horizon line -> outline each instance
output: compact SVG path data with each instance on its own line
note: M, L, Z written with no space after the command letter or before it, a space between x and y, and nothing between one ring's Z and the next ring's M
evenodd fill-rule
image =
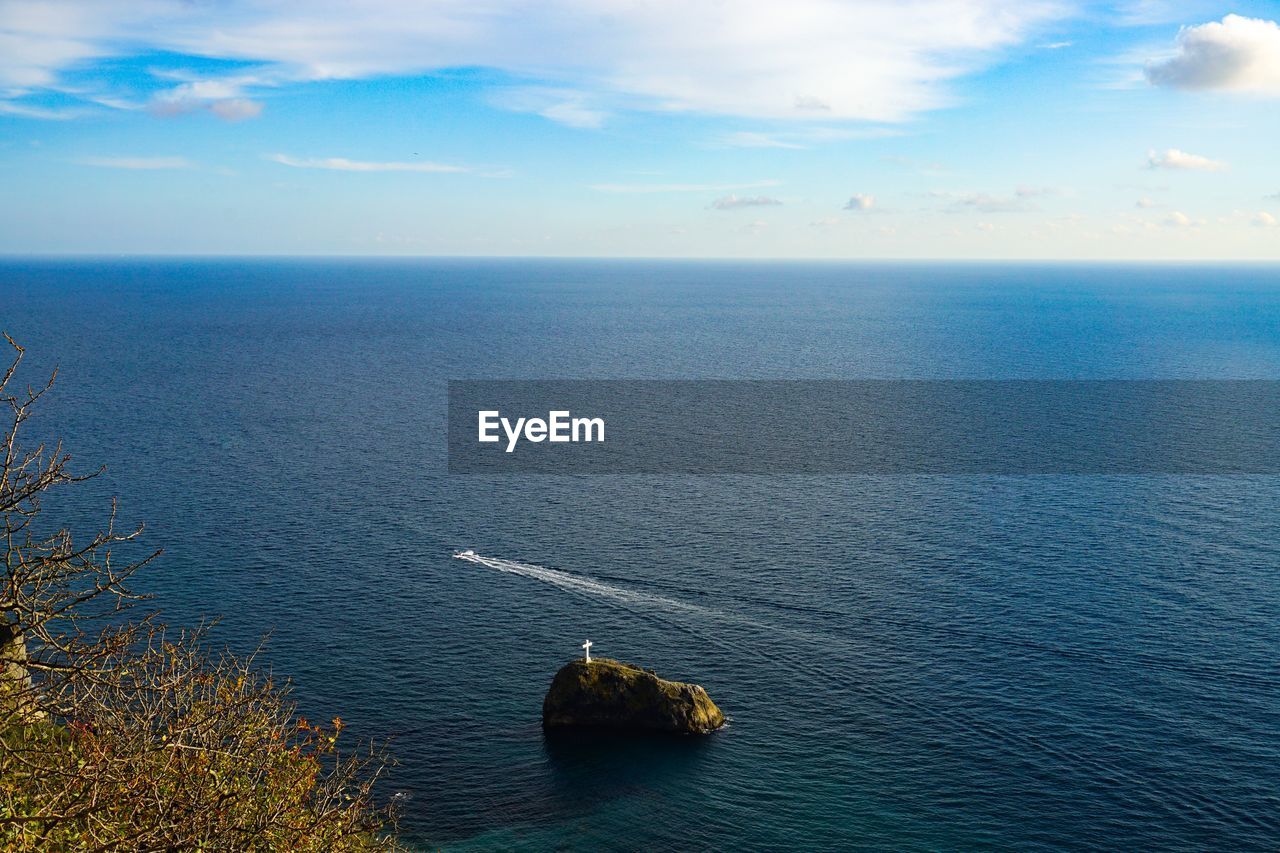
M1220 258L992 257L981 258L951 257L857 257L838 258L817 256L766 256L762 257L677 255L669 256L609 255L491 255L324 253L149 252L42 252L20 253L0 250L0 260L118 260L141 259L168 260L195 259L366 260L544 261L588 261L749 263L916 264L1049 264L1072 265L1096 264L1237 265L1280 265L1280 258Z

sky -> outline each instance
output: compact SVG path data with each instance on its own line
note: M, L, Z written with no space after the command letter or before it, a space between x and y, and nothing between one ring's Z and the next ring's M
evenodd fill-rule
M776 258L1280 260L1280 2L1004 0L209 0L0 0L0 253L555 256Z

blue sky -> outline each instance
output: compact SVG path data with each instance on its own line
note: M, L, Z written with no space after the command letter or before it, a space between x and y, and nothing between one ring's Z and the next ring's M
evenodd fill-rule
M0 2L0 253L359 254L888 258L1280 259L1280 3L1074 3L1067 0L788 0L594 0L394 0L57 2Z

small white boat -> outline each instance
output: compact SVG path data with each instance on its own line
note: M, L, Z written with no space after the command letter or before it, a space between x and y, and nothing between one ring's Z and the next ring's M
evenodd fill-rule
M475 550L467 549L455 553L454 558L465 559L475 557L476 555Z

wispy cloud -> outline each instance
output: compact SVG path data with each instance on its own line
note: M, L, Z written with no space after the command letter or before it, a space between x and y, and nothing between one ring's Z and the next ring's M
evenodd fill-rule
M208 108L211 113L225 121L236 122L256 117L261 114L264 105L260 102L247 99L238 98L212 102Z
M938 175L945 174L948 170L946 164L936 161L923 161L899 155L888 155L881 158L885 163L891 163L918 173L922 175Z
M1273 215L1265 211L1259 211L1251 220L1252 224L1258 227L1271 228L1280 227L1280 221Z
M756 148L803 149L808 146L793 141L789 141L774 134L758 132L741 131L727 134L718 139L718 143L729 147Z
M533 8L522 0L427 3L375 0L359 3L196 3L180 0L111 4L95 0L68 0L25 16L5 33L0 48L0 86L46 87L55 84L66 69L103 57L158 52L260 64L264 75L296 80L353 79L418 74L449 68L493 68L526 80L559 80L606 103L651 110L739 116L809 123L817 120L898 122L954 102L946 83L999 62L1001 52L1034 37L1043 25L1071 14L1070 4L1048 0L967 0L963 3L928 0L867 3L791 0L781 27L775 0L739 0L731 4L666 0L611 5L605 15L596 0L560 0ZM590 127L601 107L594 102L547 108L548 118ZM215 100L253 96L242 91Z
M204 77L187 72L170 70L153 72L157 77L182 81L176 86L155 94L147 107L154 114L162 116L174 116L206 111L226 121L235 122L257 117L264 109L263 103L246 96L246 90L255 87L267 87L277 85L280 81L264 74L244 74L219 77Z
M538 111L539 115L553 121L570 127L581 128L599 128L603 125L608 114L604 111L590 108L579 102L559 102Z
M767 148L801 150L808 149L818 145L853 140L878 139L901 135L902 131L895 128L878 126L866 127L836 127L816 126L784 131L740 131L724 134L715 138L711 144L717 147L748 148Z
M1223 171L1226 167L1226 163L1206 157L1171 148L1160 153L1154 150L1148 151L1148 169L1164 169L1206 171Z
M1147 63L1144 76L1153 85L1189 90L1215 90L1256 94L1280 97L1280 26L1276 22L1231 14L1221 20L1184 28L1178 33L1176 54L1166 59Z
M1057 191L1046 188L1019 187L1010 195L999 195L986 192L967 192L933 191L928 194L932 197L951 201L951 210L956 212L975 211L982 213L1009 213L1034 211L1037 209L1032 202L1034 198L1052 194Z
M1176 228L1200 227L1208 223L1203 219L1194 219L1182 212L1175 210L1168 214L1161 223L1167 227Z
M842 209L856 211L868 211L874 208L875 204L875 200L874 196L867 194L853 194Z
M195 168L194 164L186 158L178 156L162 156L158 157L89 157L81 158L75 161L82 165L106 168L129 170L179 170Z
M410 172L433 173L463 173L472 171L469 167L431 162L361 161L338 157L320 158L298 158L282 154L275 154L268 157L272 161L295 168L329 170L355 172Z
M12 115L17 117L56 121L62 121L76 119L86 114L86 110L78 108L46 108L10 101L0 100L0 114Z
M590 185L589 188L596 191L614 193L670 193L693 192L719 192L770 187L780 185L782 181L772 180L763 180L751 182L734 184L678 183L648 184L627 184L607 183Z
M509 111L535 113L557 123L576 128L596 129L604 125L609 116L607 111L595 105L590 95L581 91L562 88L530 86L507 87L495 92L488 98L493 105Z
M714 209L723 210L730 210L754 207L777 206L783 204L779 199L763 195L747 197L742 197L731 194L714 200L711 205Z

